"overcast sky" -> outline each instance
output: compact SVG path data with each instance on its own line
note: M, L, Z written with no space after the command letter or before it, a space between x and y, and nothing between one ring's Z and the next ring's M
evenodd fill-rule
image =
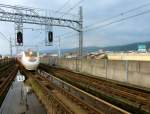
M119 23L113 24L104 28L100 28L85 32L84 35L84 46L100 46L98 47L117 45L129 44L129 43L145 41L150 41L150 13L147 13L147 14L136 17ZM73 13L77 14L79 9L78 7L81 6L83 7L83 19L84 27L91 24L97 26L101 25L104 20L111 18L121 13L145 4L150 4L149 0L83 0L83 2L69 13ZM38 8L45 9L55 10L56 11L62 7L66 1L69 1L67 5L61 10L61 12L65 12L76 4L76 3L81 0L6 0L0 0L0 4L18 5ZM45 47L42 43L45 38L45 32L42 30L36 31L28 30L24 30L24 45L37 45L41 44L41 49L56 49L58 46L58 38L54 38L54 45L50 47ZM0 20L0 32L4 34L8 38L12 37L14 40L15 34L15 29L14 23L2 22ZM72 36L68 37L62 36L61 39L61 48L73 48L78 46L78 36ZM9 45L8 41L4 40L2 35L0 33L0 54L8 54L9 52ZM54 36L57 36L67 32L76 33L76 32L68 28L57 27L53 27ZM127 16L131 16L144 11L150 10L150 5L148 7L148 5L144 7L128 14L127 15L123 15L113 20L111 19L110 21L115 21L115 20L123 18ZM25 29L26 28L44 28L44 26L40 26L34 25L24 24ZM51 15L60 17L62 15L61 13L56 15L55 14L51 12Z

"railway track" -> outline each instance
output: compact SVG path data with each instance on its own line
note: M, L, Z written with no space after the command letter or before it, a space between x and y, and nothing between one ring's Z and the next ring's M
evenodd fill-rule
M50 73L55 76L76 86L81 89L82 89L87 92L92 94L93 95L103 99L120 107L124 109L133 113L142 113L149 114L150 112L150 93L148 92L144 92L144 91L126 87L124 86L119 85L115 83L111 83L106 81L95 78L89 77L90 76L85 76L81 74L76 73L60 68L55 68L42 64L38 67L41 69L42 69L47 72Z
M48 96L50 97L46 99L48 99L51 101L48 103L53 102L51 105L56 108L55 113L60 114L128 114L128 112L121 109L92 95L66 82L45 72L45 71L38 70L38 71L39 72L34 74L30 72L23 69L22 68L22 72L29 78L33 78L31 79L37 82L36 86L40 85L44 94L45 92L47 97ZM70 101L70 106L69 104ZM49 106L48 108L50 108ZM33 84L33 81L32 82Z
M14 61L10 61L6 64L3 64L0 68L0 106L2 104L3 100L4 99L7 92L12 82L16 75L18 70L18 66L15 65Z

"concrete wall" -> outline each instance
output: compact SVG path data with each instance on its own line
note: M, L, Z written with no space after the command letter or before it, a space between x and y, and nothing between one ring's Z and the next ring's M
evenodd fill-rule
M150 53L108 53L107 56L109 60L128 60L141 61L150 61Z
M46 60L42 59L41 61L47 63L59 65L59 66L84 73L93 75L94 76L104 77L105 78L114 80L122 82L126 82L132 84L144 87L150 88L150 62L138 61L130 61L112 60L90 60L84 59L81 61L82 60L68 59L63 59L49 58Z

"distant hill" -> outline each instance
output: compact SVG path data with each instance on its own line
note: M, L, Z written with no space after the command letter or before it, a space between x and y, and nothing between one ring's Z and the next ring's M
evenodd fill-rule
M100 47L96 47L92 46L90 47L85 47L83 48L84 52L85 53L97 51L101 48ZM61 49L61 53L63 54L63 53L76 52L78 51L78 48L73 48L69 49ZM42 50L41 53L57 53L59 51L57 50Z
M141 42L124 45L114 46L107 47L103 47L102 49L110 51L127 51L134 50L134 51L138 50L138 45L142 44L146 45L146 48L149 49L150 47L150 41L146 42Z
M94 52L99 50L102 49L106 51L132 51L130 50L134 51L138 50L138 45L142 44L146 45L147 49L150 49L150 41L146 42L141 42L135 43L124 45L111 46L105 47L94 47L96 46L84 47L83 49L84 53ZM78 51L78 49L74 48L70 49L61 49L61 53L72 52ZM52 51L48 50L44 50L41 52L48 53L57 53L57 50L50 50Z

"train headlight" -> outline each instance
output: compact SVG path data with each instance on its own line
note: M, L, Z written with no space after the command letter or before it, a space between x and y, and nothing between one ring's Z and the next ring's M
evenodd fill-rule
M25 56L24 61L28 61L29 59L29 57L26 57Z
M29 51L29 55L32 56L33 52L31 51Z

